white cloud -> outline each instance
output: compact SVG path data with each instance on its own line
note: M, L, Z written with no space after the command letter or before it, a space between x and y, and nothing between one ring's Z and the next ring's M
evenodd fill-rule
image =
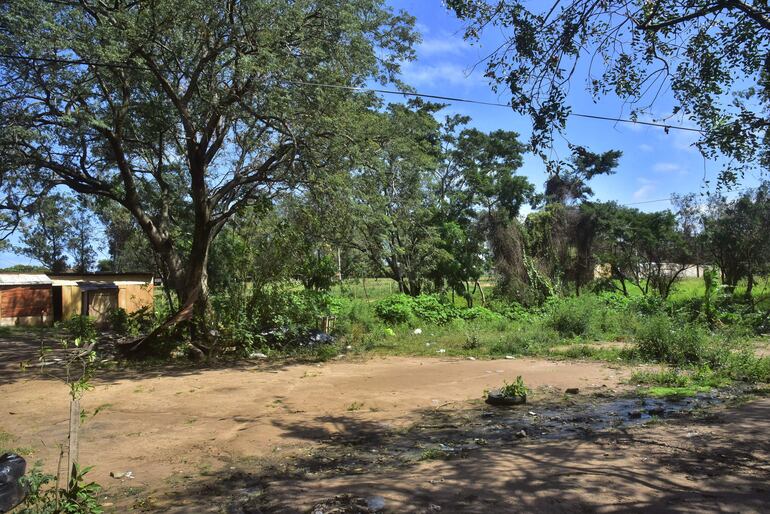
M651 145L644 143L639 145L639 149L645 152L650 152L654 151L654 147Z
M636 180L642 185L637 190L633 192L632 196L635 201L643 201L649 199L651 194L655 191L657 187L656 183L647 179L640 178Z
M657 162L653 167L653 171L660 173L668 173L683 172L682 167L675 163L669 162Z
M469 86L479 82L479 75L471 75L466 67L460 65L449 63L444 63L436 65L422 65L411 62L407 62L402 67L402 79L408 84L414 86L421 86L425 85L438 86L446 84L457 85L464 85Z
M467 50L470 46L466 41L460 38L449 36L434 38L426 38L417 47L418 54L423 56L444 55L457 55Z

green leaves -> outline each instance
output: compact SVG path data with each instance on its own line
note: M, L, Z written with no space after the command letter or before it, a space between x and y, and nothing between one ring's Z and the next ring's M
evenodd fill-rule
M552 145L554 132L563 132L572 107L566 102L568 92L583 81L594 101L611 92L631 108L630 119L671 110L671 115L679 124L694 123L704 131L696 146L708 157L713 158L721 154L736 161L727 165L720 176L720 185L734 185L745 168L765 164L770 156L768 113L770 97L767 78L770 55L770 23L762 3L661 0L656 2L638 1L631 2L579 0L541 5L519 0L486 1L454 0L447 3L466 24L466 39L479 39L483 30L501 30L508 40L486 59L487 73L494 89L504 85L513 94L512 107L533 119L532 145L538 153ZM660 104L668 90L674 96L674 106Z

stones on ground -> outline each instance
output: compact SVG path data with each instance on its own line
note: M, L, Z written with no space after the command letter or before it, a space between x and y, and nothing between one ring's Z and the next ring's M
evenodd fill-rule
M505 358L506 359L511 360L515 359L515 356L510 355L506 355Z
M381 512L384 507L384 499L382 499L383 503L383 507L378 510L373 510L369 505L369 501L375 498L382 498L376 496L366 499L347 494L340 494L333 498L324 500L313 506L310 510L310 514L354 514L376 512Z
M255 352L253 353L252 353L248 356L252 359L266 359L269 357L265 354L260 352Z
M661 407L652 407L647 409L647 413L652 416L663 416L665 413L665 408Z
M579 393L579 388L567 388L565 391L566 394L569 394L574 395Z
M527 437L527 432L523 429L521 430L515 434L516 438L522 439Z
M430 504L428 508L428 512L439 512L442 510L441 506L434 504Z
M421 335L422 333L422 329L418 328L417 328L413 330L413 334L416 335Z
M373 496L366 499L366 504L368 509L372 512L379 512L385 509L385 499L381 496Z

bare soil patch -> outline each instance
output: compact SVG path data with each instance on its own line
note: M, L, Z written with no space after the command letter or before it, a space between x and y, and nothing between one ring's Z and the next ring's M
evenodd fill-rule
M684 510L736 506L743 512L755 510L768 498L767 430L770 402L764 400L704 421L685 418L651 428L603 427L594 433L590 418L599 406L633 392L624 382L633 369L599 363L534 359L473 360L406 358L377 359L283 366L255 363L226 368L159 368L147 371L115 371L102 373L82 403L87 412L102 409L82 427L81 462L95 466L90 477L104 485L108 510L191 512L310 512L314 505L349 502L353 506L374 495L383 496L387 512L429 512L437 506L444 512L559 512L633 510L661 511L678 501ZM51 471L67 429L67 388L61 383L29 372L21 373L6 360L0 370L0 429L15 436L14 445L35 448L30 460L42 459ZM530 408L538 411L520 437L518 421L482 404L482 393L520 374L534 391ZM558 415L545 413L564 407L568 422L584 428L550 441ZM134 479L113 479L109 473L133 471ZM579 388L579 395L564 395L567 388ZM9 350L3 357L19 357Z

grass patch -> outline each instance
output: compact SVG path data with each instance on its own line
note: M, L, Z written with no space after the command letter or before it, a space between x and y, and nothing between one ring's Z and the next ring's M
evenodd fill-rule
M565 348L553 349L549 351L549 355L559 358L570 359L586 359L610 362L625 361L629 362L635 359L634 349L612 347L608 346L604 347L596 345L576 344Z
M682 398L691 397L703 392L711 391L712 387L692 385L691 386L679 387L668 387L662 386L646 388L639 391L640 395L655 398Z
M430 460L446 460L452 457L449 452L436 448L427 448L429 449L424 449L421 453L419 460L423 461Z
M29 456L35 453L35 449L31 447L14 446L18 438L11 434L1 429L0 430L0 454L10 453L14 453L21 456Z

